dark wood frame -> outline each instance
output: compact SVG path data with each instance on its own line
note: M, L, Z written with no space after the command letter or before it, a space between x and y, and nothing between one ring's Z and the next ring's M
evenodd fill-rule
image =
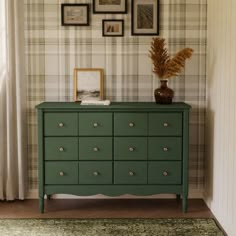
M141 35L145 36L154 35L159 35L159 14L160 4L160 0L155 0L157 3L156 2L157 6L157 17L156 21L157 25L157 32L153 33L135 33L134 28L134 8L135 0L131 0L131 35Z
M89 4L71 4L67 3L65 4L61 4L61 24L64 26L88 26L90 25L89 16ZM87 23L85 24L76 23L74 24L66 24L64 21L64 9L66 6L77 7L86 7L87 9Z
M103 37L123 37L124 35L124 20L122 19L103 19L102 22L102 33ZM112 21L117 22L121 22L122 27L121 34L119 35L106 35L104 31L105 27L105 23L108 22L114 22Z
M100 11L96 10L96 1L99 1L97 0L93 0L93 13L96 14L127 14L128 8L128 0L125 0L125 10L123 11Z

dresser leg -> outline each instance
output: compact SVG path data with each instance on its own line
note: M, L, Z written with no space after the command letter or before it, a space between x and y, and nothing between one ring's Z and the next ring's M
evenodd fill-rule
M39 208L41 213L44 213L44 199L45 198L41 197L39 199Z
M183 206L183 213L187 213L188 205L188 197L187 196L183 196L182 202Z

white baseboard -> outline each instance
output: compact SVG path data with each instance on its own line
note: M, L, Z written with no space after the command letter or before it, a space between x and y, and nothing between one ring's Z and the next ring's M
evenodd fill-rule
M54 199L147 199L151 198L151 199L155 198L160 199L172 199L176 197L174 194L162 194L147 196L135 196L126 194L121 196L116 197L112 197L101 195L96 195L85 197L87 196L79 196L63 194L56 194L51 197ZM203 199L203 191L195 190L190 190L189 195L189 199ZM38 190L32 190L28 192L27 199L38 199Z

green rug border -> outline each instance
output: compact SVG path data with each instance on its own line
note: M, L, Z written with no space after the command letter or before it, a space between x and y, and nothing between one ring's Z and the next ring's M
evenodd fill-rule
M2 220L90 220L94 221L99 220L136 220L149 220L153 221L158 220L194 220L194 219L199 220L212 220L215 224L215 225L223 234L223 235L227 236L226 232L224 230L218 221L214 218L196 218L192 217L184 218L172 218L174 217L166 218L61 218L63 217L57 218L50 218L44 217L46 218L0 218L0 222Z

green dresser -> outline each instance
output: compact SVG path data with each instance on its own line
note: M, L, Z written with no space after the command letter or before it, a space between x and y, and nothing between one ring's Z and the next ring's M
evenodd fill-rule
M45 102L37 106L38 114L38 127L39 193L40 211L44 213L44 196L55 194L70 194L84 196L99 194L114 196L129 194L143 196L158 194L174 194L178 197L182 196L183 206L183 211L187 212L188 184L189 127L189 111L191 107L184 103L174 103L170 105L158 105L154 103L113 103L109 106L82 106L78 103Z

